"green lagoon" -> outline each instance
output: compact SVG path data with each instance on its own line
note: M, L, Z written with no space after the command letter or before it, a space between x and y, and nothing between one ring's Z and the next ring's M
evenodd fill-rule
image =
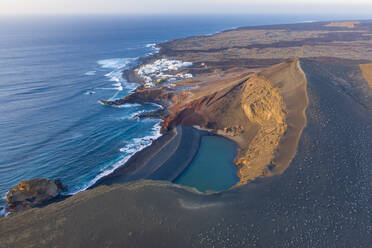
M175 180L175 183L193 187L198 189L199 191L204 192L208 190L216 191L220 191L228 189L237 183L239 179L237 176L237 170L233 162L233 160L237 153L237 146L234 142L222 137L216 136L202 136L199 151L189 166L182 175Z

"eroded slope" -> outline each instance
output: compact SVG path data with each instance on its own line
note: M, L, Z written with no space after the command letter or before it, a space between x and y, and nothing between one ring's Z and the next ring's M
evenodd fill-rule
M209 87L206 95L200 96L201 89L196 94L191 91L191 95L198 94L198 98L183 105L179 103L174 107L169 108L174 112L165 119L164 126L168 128L180 125L196 125L227 137L237 142L239 146L238 157L234 160L239 170L240 184L244 184L255 178L281 171L287 166L294 155L300 133L305 124L304 111L307 105L306 86L306 79L299 67L298 60L292 60L264 70L260 73L247 76L222 89L217 86L213 92ZM274 160L281 143L285 145L280 158ZM301 117L304 121L298 121ZM287 127L290 121L290 128Z

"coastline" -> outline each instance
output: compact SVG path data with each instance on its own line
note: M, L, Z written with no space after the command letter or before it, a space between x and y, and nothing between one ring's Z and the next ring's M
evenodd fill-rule
M298 144L302 131L306 125L306 118L305 113L308 103L306 87L306 77L301 69L298 60L288 60L270 67L260 68L257 73L250 74L244 71L230 83L228 87L224 86L210 96L204 96L209 99L208 104L213 104L213 98L220 98L239 87L246 92L254 92L255 88L250 88L253 82L254 84L267 80L264 90L275 97L263 104L269 104L261 116L250 116L245 113L242 118L246 118L250 123L244 129L246 134L230 133L226 131L232 129L236 132L245 132L240 130L242 121L233 127L208 128L206 124L201 125L199 116L194 120L184 122L182 119L198 110L191 109L187 112L188 106L203 105L204 101L197 98L203 99L203 90L191 90L191 95L197 95L184 103L179 99L172 104L167 103L164 99L173 99L180 96L161 87L147 89L140 85L134 93L114 102L103 102L107 104L119 105L124 103L152 101L162 105L164 111L150 113L147 117L154 117L162 119L163 134L169 128L174 128L179 125L190 126L198 126L199 131L207 131L227 138L235 142L238 146L238 155L235 160L240 181L237 185L245 184L257 178L280 174L289 166L297 151ZM148 163L142 160L135 168L130 161L136 161L138 156L147 156L152 157L154 153L160 153L159 144L167 142L168 138L159 138L154 147L142 150L135 157L118 168L111 177L122 178L121 180L106 176L104 181L110 185L110 181L125 182L129 180L136 180L141 178L152 179L150 174L155 172L154 165L149 166L149 174L140 173L135 176L130 176L124 180L126 170L129 174L131 169L125 169L128 165L134 171ZM255 122L260 123L265 119L267 114L279 117L274 118L283 118L283 122L273 126L270 121L258 128ZM142 85L140 77L136 74L135 69L130 71L126 70L122 74L129 80L133 80ZM174 181L175 175L153 176L154 179ZM266 129L270 130L274 128L277 130L276 138L267 138ZM270 111L272 104L283 105L276 113ZM142 60L147 62L155 60L159 54L154 54ZM259 157L251 157L250 153L256 153L257 150L266 154ZM177 115L184 116L182 104L186 105L186 116L178 120ZM157 159L167 163L168 159ZM226 121L222 121L223 125L229 125ZM276 68L280 68L283 72L279 72ZM181 108L181 112L178 112L177 108ZM243 85L247 84L251 85L248 87ZM230 96L234 98L240 95ZM234 114L228 118L234 118ZM162 167L158 163L157 168ZM164 113L170 111L169 115ZM203 81L203 76L199 80ZM207 90L207 94L212 93ZM279 98L275 98L278 93ZM212 117L211 121L216 121ZM93 187L101 183L96 183ZM267 146L272 147L268 150Z
M300 38L309 47L317 45L317 38L321 42L328 42L341 41L349 38L342 36L332 36L332 32L336 30L344 32L350 31L358 39L362 37L347 27L330 27L321 23L284 25L293 32L290 37L284 38L285 33L280 29L283 25L261 26L246 27L222 31L212 35L194 36L149 45L156 51L138 59L140 63L133 69L123 69L120 74L129 82L140 84L133 92L121 99L114 101L102 101L100 103L118 105L128 102L140 103L149 102L161 105L164 111L154 111L135 117L144 118L148 117L163 120L161 134L166 134L168 129L174 128L179 125L188 126L198 125L206 130L234 141L239 147L236 165L239 170L238 174L241 179L241 185L261 177L280 174L287 169L296 153L299 140L306 123L306 116L305 112L308 105L308 98L306 88L306 78L298 60L293 58L306 58L321 59L319 54L312 55L299 52L295 49L283 57L272 57L270 51L287 51L292 46L297 47ZM276 126L266 125L257 128L257 123L248 116L248 125L241 130L241 123L235 123L231 126L224 120L219 123L214 122L216 117L203 119L203 115L207 115L221 107L227 106L225 111L229 112L237 106L228 105L231 98L226 101L216 102L244 84L259 83L262 77L267 79L267 92L274 95L279 92L280 97L271 99L281 105L283 100L285 108L279 110L285 112L285 123ZM170 155L164 155L151 165L147 173L141 172L149 161L140 161L141 166L126 166L140 160L139 156L152 157L165 151L168 143L180 135L167 134L163 139L156 140L147 147L135 153L125 162L108 175L104 176L88 188L95 187L105 180L109 183L110 176L123 178L117 182L123 182L144 178L151 179L151 174L155 178L161 180L173 180L179 173L171 174L165 170L161 173L156 174L171 159ZM178 73L192 73L196 78L188 79L181 79L170 87L165 83L146 88L146 83L142 75L136 71L142 66L151 64L156 60L171 60L193 64L190 68L179 67L175 69ZM295 61L296 69L284 76L271 71L290 61ZM296 32L304 25L315 26L327 34L315 33L315 38ZM296 70L305 77L301 80L302 84L294 88L290 81L287 86L285 80L293 81L293 74ZM265 40L264 44L255 44L241 40L241 34ZM274 113L269 110L272 106L269 102L262 116L257 117L261 123L265 115L277 115L281 118L281 113ZM270 43L272 38L267 33L268 27L272 27L271 31L284 40L276 43L276 38ZM323 54L322 58L327 58L334 50L344 52L337 46L330 46L330 50ZM274 139L267 138L272 129L279 129ZM234 41L230 48L222 43L225 39ZM218 107L213 107L205 112L199 110L214 104L214 100ZM245 87L246 93L256 88ZM366 54L357 54L362 61ZM237 55L238 50L248 52ZM218 56L228 56L229 59L222 59ZM266 50L264 54L260 53L258 49ZM241 173L243 166L248 172ZM187 161L191 161L193 156L189 155ZM197 151L197 146L192 145L193 150ZM245 132L250 134L240 135L239 132ZM170 154L177 152L175 147ZM369 82L369 73L365 78ZM351 28L357 30L358 25ZM227 122L231 121L232 114ZM213 88L214 83L217 87ZM126 177L125 172L129 173Z
M104 176L87 189L95 187L102 184L110 184L114 182L120 183L143 178L151 179L150 174L145 174L135 173L147 163L147 161L141 161L138 166L133 166L134 161L138 161L140 156L148 156L152 157L154 153L159 153L162 149L155 151L153 150L159 148L159 144L164 145L165 142L170 142L174 137L170 138L169 134L163 139L164 134L150 145L132 155L133 156L108 175ZM165 46L172 42L185 40L183 39L178 39L154 45L157 47L157 51L144 57L138 58L141 63L131 70L122 70L122 76L129 82L139 83L138 88L144 85L143 81L141 79L135 72L136 69L145 64L168 55L163 51ZM289 165L296 152L297 145L292 145L290 155L282 155L287 152L282 152L281 147L285 147L291 138L284 137L281 141L281 145L276 151L274 162L279 165L270 172L275 173L282 173ZM166 177L157 175L155 178L161 178L158 180L168 180L172 181L182 173L175 173L174 175L170 175ZM220 132L213 132L216 134L229 139L237 143L236 139L231 138L231 137ZM233 31L235 30L224 30L213 35L201 36L195 36L201 38ZM292 143L298 143L303 128L302 126L297 136ZM191 162L196 153L197 148L195 148L194 156L190 156L189 163ZM150 168L151 173L155 173L155 168ZM268 64L279 62L277 61L269 61ZM205 72L202 70L198 71L199 68L197 70L200 74ZM159 164L155 167L159 169L162 166ZM267 65L265 61L262 65ZM188 165L182 167L184 168L182 172ZM199 63L196 67L200 67ZM126 173L130 173L127 175L123 175ZM184 39L191 39L189 37ZM166 159L162 161L165 163ZM214 130L207 130L210 131ZM199 142L200 144L200 137Z
M112 173L102 178L92 185L88 190L95 188L102 185L108 185L117 184L144 179L162 181L167 181L174 182L189 166L199 151L202 136L219 136L222 138L227 138L225 137L206 130L193 127L181 126L177 126L164 134L156 140L149 146L135 153L128 161L118 168Z
M207 114L226 117L231 106L240 106L241 99L240 83L233 83L216 95L214 89L203 92L183 103L190 108L176 108L178 117L165 133L151 145L133 155L128 167L122 165L117 172L106 178L106 182L61 201L41 208L35 208L0 219L0 244L9 247L63 247L67 246L102 247L109 246L144 247L244 247L251 245L257 247L369 247L371 242L370 228L371 206L371 184L372 154L370 150L372 143L371 116L370 99L363 96L372 93L356 61L350 65L348 60L322 62L316 59L299 58L283 70L285 62L272 66L270 70L257 69L257 77L266 79L281 96L280 107L284 106L286 113L286 132L276 148L273 160L274 168L266 167L273 176L260 178L224 191L205 194L191 188L163 181L141 180L126 182L129 171L134 178L143 172L160 177L176 176L171 166L192 157L192 151L182 157L177 154L183 141L198 149L197 136L185 135L185 129L194 129L183 125L196 125L193 121L203 120L190 117L205 117L199 128L208 136L219 129L222 136L234 140L240 129L231 121L248 116L234 114L228 119L226 129L207 119ZM294 83L284 84L282 80L292 78ZM230 98L225 97L234 90L238 92ZM231 105L229 100L236 100L239 104ZM175 162L165 165L173 157ZM224 111L215 112L225 105ZM253 101L247 101L248 107ZM265 135L271 135L270 129ZM219 82L214 80L213 85Z
M189 167L199 151L202 137L207 136L216 136L222 139L228 140L234 143L235 149L234 158L237 154L239 146L235 140L228 136L214 132L214 131L206 128L202 128L198 126L178 126L165 133L157 139L149 146L137 152L125 163L119 167L112 173L103 177L87 189L88 190L104 185L109 186L109 185L118 184L141 180L150 180L175 182Z

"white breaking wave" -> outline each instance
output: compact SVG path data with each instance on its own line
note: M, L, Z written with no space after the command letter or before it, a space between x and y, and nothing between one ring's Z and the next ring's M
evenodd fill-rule
M132 139L128 145L120 149L120 152L125 153L125 156L117 162L107 168L103 169L97 176L81 189L77 191L72 193L73 194L83 191L87 189L96 183L99 179L112 173L118 168L127 162L134 154L143 149L151 145L153 141L160 137L161 135L160 131L161 129L161 124L160 126L161 121L160 120L153 126L151 135L140 138L136 138Z
M128 145L120 149L120 152L124 153L124 155L120 160L104 169L88 183L80 189L76 191L70 194L75 194L79 192L83 191L95 184L99 179L112 173L119 167L126 163L135 153L139 151L152 144L154 140L161 136L160 130L161 126L160 125L161 121L159 120L152 129L151 135L140 138L135 138L130 141ZM102 68L109 69L114 69L105 75L112 83L112 87L107 87L97 88L95 89L108 90L114 90L118 91L108 100L113 100L124 87L130 91L135 89L139 85L135 83L130 83L125 80L122 75L123 69L128 68L131 64L135 62L137 58L124 58L122 59L113 59L101 60L97 62ZM125 104L118 106L114 106L112 107L124 108L128 108L142 106L139 104ZM146 111L142 110L130 115L130 118L132 118L136 115Z
M159 109L163 109L165 108L161 105L154 103L149 103L152 105L158 108Z
M103 68L118 69L122 69L126 67L137 60L137 58L113 58L111 59L99 60L97 63Z
M123 90L122 82L123 83L127 81L122 77L122 72L120 70L116 70L106 74L105 76L109 78L109 81L115 82L115 83L111 85L114 86L116 90L121 91Z
M146 55L152 55L158 53L160 50L161 49L155 46L158 44L154 43L151 43L146 45L147 48L150 48L154 51L149 53Z
M0 217L3 217L9 215L9 214L6 210L6 206L4 206L0 205ZM6 199L6 195L7 197L8 192L6 193L2 196L0 197L5 201Z
M75 194L79 192L83 191L87 189L96 183L99 179L112 173L118 168L124 164L137 152L151 145L153 141L161 136L160 129L161 131L160 119L153 127L150 135L144 137L136 138L132 139L125 147L119 149L121 153L123 153L122 158L118 161L107 167L102 169L90 182L86 184L78 190L70 194ZM123 69L127 68L135 62L138 58L116 58L112 59L101 60L97 62L102 68L107 69L112 69L112 71L104 75L112 82L112 87L107 87L97 88L95 89L108 90L114 90L118 91L109 99L113 100L124 87L129 90L133 90L139 85L135 83L130 83L126 81L123 77L122 73ZM112 107L124 108L128 108L142 106L139 104L125 104L118 106L114 106ZM130 116L132 118L137 115L146 111L142 110L135 113ZM155 44L149 44L148 47L152 47L156 49Z
M96 71L89 71L85 73L85 75L92 76L96 74Z
M134 63L137 59L138 58L115 58L111 59L99 60L97 63L103 68L108 69L112 69L114 70L104 75L108 78L109 78L109 81L116 82L112 84L113 88L109 87L99 88L96 89L107 90L112 90L121 91L125 88L130 91L132 91L137 87L137 83L130 83L126 80L123 77L122 73L123 69L127 68ZM111 101L114 100L118 95L118 93L115 93L112 97L107 100Z
M148 112L149 111L143 110L139 110L141 111L138 111L130 115L130 118L135 119L133 118L137 118L138 115Z
M151 145L152 142L161 136L160 130L161 128L160 123L162 122L157 122L152 129L152 133L151 135L140 138L135 138L131 140L129 144L122 148L120 148L120 152L131 153L135 153L150 145Z
M114 105L115 107L120 108L127 108L138 107L142 105L136 103L132 104L126 103L126 104L115 106L117 105Z
M6 211L5 206L0 206L0 208L3 207L0 211L0 217L3 217L8 215L9 213Z
M138 111L137 111L129 115L123 116L125 117L121 117L118 119L123 120L129 120L136 119L140 120L139 119L137 116L144 113L149 112L145 110L140 110Z
M87 95L91 95L97 93L94 91L88 91L83 94Z
M96 88L94 89L103 90L119 90L116 88Z

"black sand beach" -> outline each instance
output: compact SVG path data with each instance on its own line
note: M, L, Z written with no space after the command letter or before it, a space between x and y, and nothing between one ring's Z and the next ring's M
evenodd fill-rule
M158 139L154 141L152 145L138 152L134 155L123 165L116 170L111 174L104 177L90 188L94 188L100 185L108 185L143 179L159 180L174 181L186 169L193 159L198 151L200 143L201 136L210 134L206 131L199 130L192 127L179 126L169 131Z

